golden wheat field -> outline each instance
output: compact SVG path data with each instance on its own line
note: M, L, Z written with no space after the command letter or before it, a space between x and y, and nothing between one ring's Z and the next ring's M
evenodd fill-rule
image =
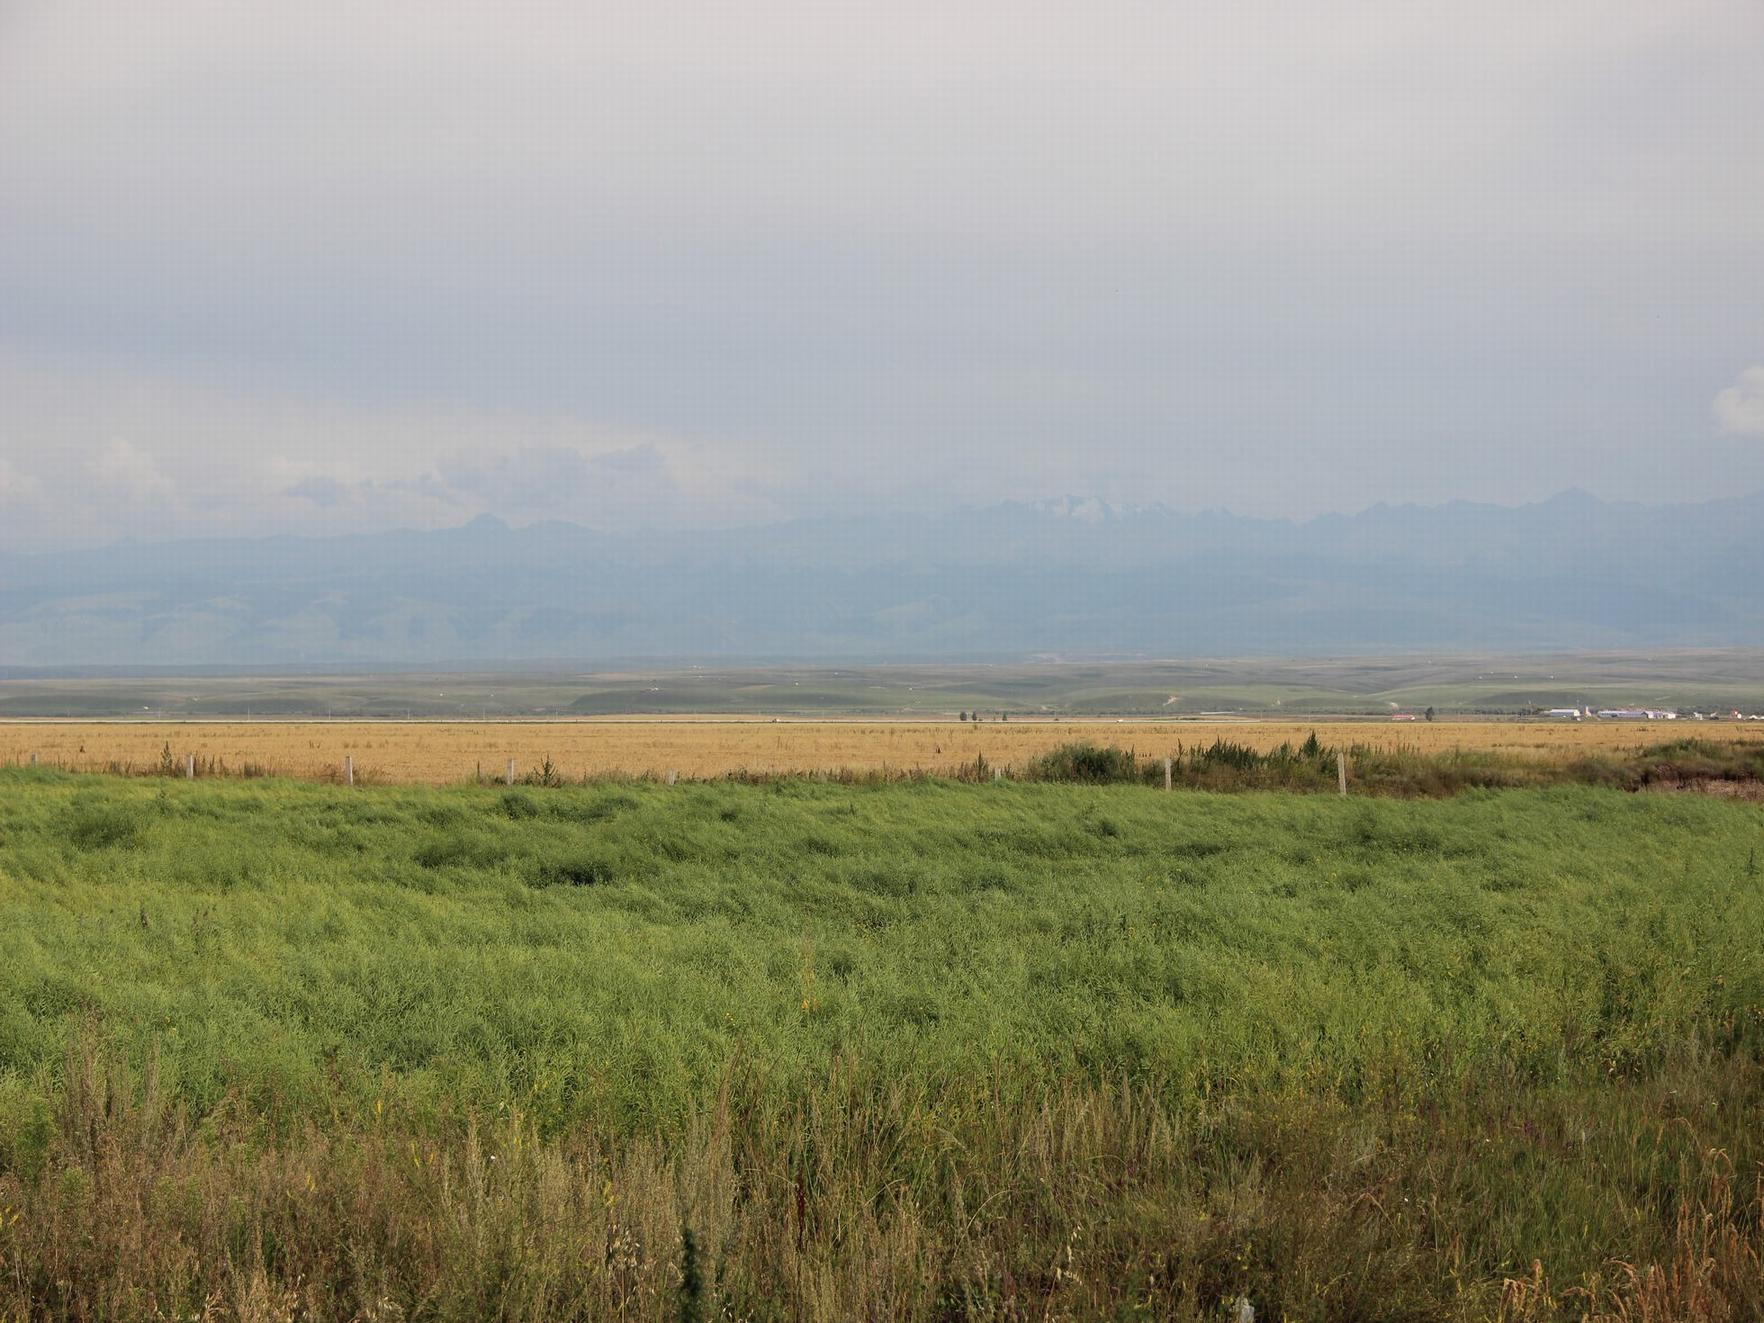
M188 756L231 773L251 770L301 777L334 777L348 756L364 780L440 784L503 774L510 759L523 776L549 758L561 777L614 774L707 777L738 771L949 771L982 756L993 766L1013 766L1060 744L1078 740L1117 745L1152 757L1224 737L1263 749L1303 740L1314 730L1326 744L1368 744L1436 751L1458 748L1490 749L1543 757L1597 750L1628 750L1687 735L1724 742L1764 737L1759 727L1730 723L1568 723L1482 722L1396 723L1027 721L968 723L679 719L637 719L570 722L442 723L72 723L28 722L0 725L0 763L30 762L76 770L147 770L169 755L180 768Z

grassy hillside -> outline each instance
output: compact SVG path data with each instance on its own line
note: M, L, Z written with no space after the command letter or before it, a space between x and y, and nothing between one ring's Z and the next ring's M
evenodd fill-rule
M155 782L9 771L0 777L0 1316L196 1311L210 1298L241 1317L560 1317L1128 1314L1210 1317L1241 1291L1272 1318L1555 1316L1697 1290L1715 1318L1764 1308L1756 1191L1764 1149L1764 821L1754 806L1580 789L1482 793L1432 803L1159 793L1132 786L779 783L351 791L283 782ZM1690 1276L1647 1278L1689 1254Z

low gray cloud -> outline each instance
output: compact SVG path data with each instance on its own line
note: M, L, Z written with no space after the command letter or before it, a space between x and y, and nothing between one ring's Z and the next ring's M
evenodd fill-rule
M517 522L560 518L611 531L669 526L686 514L686 498L661 450L653 442L619 449L597 451L563 445L531 445L501 452L457 451L442 458L433 469L402 476L345 481L326 474L311 474L285 487L280 494L325 510L349 509L360 515L379 515L387 505L413 497L460 516L490 513Z
M0 456L0 505L19 505L40 500L42 496L42 484L36 477L19 469L8 459Z
M556 445L524 447L483 462L457 456L441 465L439 476L447 488L474 499L486 508L518 516L576 516L582 522L603 524L612 512L635 505L658 519L680 494L664 457L653 444L597 453Z
M119 493L126 500L136 503L170 502L175 496L174 484L160 469L153 455L147 450L122 437L115 437L108 442L85 465L86 472L95 483Z
M1764 365L1747 369L1740 374L1735 384L1720 392L1714 402L1715 413L1722 431L1731 434L1764 436Z
M764 522L790 513L777 454L757 445L716 447L553 415L436 408L424 402L390 407L280 393L246 393L106 367L99 371L7 353L0 349L0 502L8 506L0 527L0 548L27 549L190 534L339 533L401 526L438 527L490 512L515 522L564 518L611 530Z
M283 494L295 499L309 502L318 507L328 509L351 502L355 492L350 486L334 478L321 475L315 475L301 479L284 489Z

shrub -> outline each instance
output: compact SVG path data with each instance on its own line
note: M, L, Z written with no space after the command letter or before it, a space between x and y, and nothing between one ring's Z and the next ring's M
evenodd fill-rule
M1138 779L1139 773L1134 756L1126 751L1112 746L1104 747L1084 742L1067 743L1035 758L1028 764L1027 775L1029 780L1094 784L1131 782Z
M539 767L522 778L523 784L552 788L560 788L565 784L562 772L550 756L545 755Z

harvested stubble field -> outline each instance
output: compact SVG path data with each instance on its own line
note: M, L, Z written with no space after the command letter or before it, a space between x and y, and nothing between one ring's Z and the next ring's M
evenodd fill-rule
M727 719L649 719L581 722L401 723L305 722L211 723L20 723L0 725L0 763L27 763L34 753L45 766L81 771L139 771L154 768L166 754L237 774L245 769L304 778L333 779L348 756L362 777L383 782L441 785L503 773L510 758L524 775L549 758L562 778L659 775L672 771L692 779L740 772L952 772L983 757L991 767L1016 768L1057 747L1077 741L1111 745L1153 758L1223 738L1262 751L1303 742L1313 731L1325 745L1408 749L1427 754L1466 749L1551 759L1584 754L1630 752L1678 735L1725 743L1759 739L1760 726L1737 723L1333 722L834 721Z

